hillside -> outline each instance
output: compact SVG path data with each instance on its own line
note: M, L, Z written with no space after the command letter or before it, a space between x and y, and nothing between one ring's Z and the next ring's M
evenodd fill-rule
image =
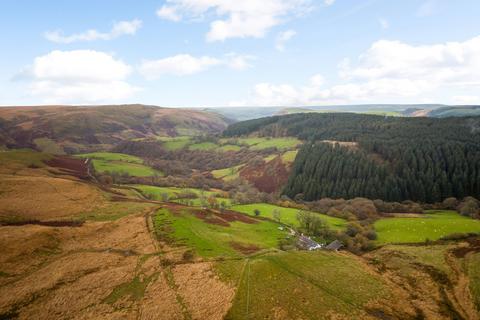
M155 106L137 105L112 105L110 106L55 106L33 107L6 107L0 108L0 145L5 145L11 147L30 147L49 152L58 153L71 153L104 149L123 141L148 137L209 134L221 132L228 125L228 120L218 114L202 111L182 109L159 108Z
M388 116L421 117L435 117L433 118L475 116L480 115L480 106L473 106L430 104L367 104L365 105L339 105L280 107L230 107L208 108L204 110L216 113L238 121L243 121L278 115L284 115L300 113L332 113L337 112L342 113L347 112Z
M480 197L480 133L477 129L480 123L480 117L448 118L443 119L390 117L342 113L344 114L300 114L272 117L233 124L223 133L228 138L248 135L271 136L292 136L310 142L304 144L296 158L284 193L291 197L301 194L306 200L315 200L323 197L346 198L363 197L393 201L409 200L433 203L452 196L460 198L467 196Z
M223 210L205 206L203 197L229 196L223 191L132 185L100 185L89 175L84 161L63 156L57 157L33 151L19 150L0 152L0 239L3 245L0 260L0 319L56 318L91 319L155 319L164 317L170 319L270 319L317 319L324 314L335 319L478 319L480 245L478 238L423 244L422 234L428 236L439 227L446 233L447 220L456 222L457 228L479 230L478 221L459 216L454 212L431 213L424 218L389 218L378 220L381 246L361 256L324 250L314 252L304 251L281 245L292 241L292 236L284 227L298 228L297 209L262 203L230 206ZM319 214L332 229L339 232L351 226L349 221ZM133 157L109 154L94 156L133 163L140 161ZM428 227L413 228L416 221L428 220ZM409 220L410 228L400 228L398 219ZM182 195L196 194L199 198L181 200ZM158 198L146 199L147 192L158 194ZM275 211L281 215L281 223L275 219ZM409 243L393 244L400 238Z

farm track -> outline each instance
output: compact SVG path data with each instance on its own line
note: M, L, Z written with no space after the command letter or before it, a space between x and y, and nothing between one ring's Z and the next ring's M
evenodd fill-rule
M453 286L451 292L446 294L456 309L465 319L478 320L480 319L478 312L474 304L473 299L469 286L469 279L462 270L461 265L460 267L459 262L450 251L445 254L445 260L446 262L453 272L454 276L454 281Z

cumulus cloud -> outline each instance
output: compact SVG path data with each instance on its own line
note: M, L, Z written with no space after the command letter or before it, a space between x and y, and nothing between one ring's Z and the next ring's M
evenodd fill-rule
M114 23L114 24L110 31L105 33L100 32L94 29L91 29L84 32L70 35L64 35L62 31L59 30L55 31L48 31L44 33L45 38L50 41L57 43L62 43L67 44L82 41L109 40L117 38L124 35L133 35L141 28L142 24L141 20L136 19L129 21L122 21Z
M461 42L451 42L439 44L416 46L397 41L380 40L376 42L352 64L351 60L345 59L339 65L340 83L326 88L322 87L323 81L312 80L304 86L294 86L287 84L278 84L262 83L257 85L254 90L254 104L269 105L310 105L330 103L361 103L379 101L396 101L400 99L414 99L418 101L434 96L440 96L448 91L455 92L458 88L473 92L478 91L480 84L480 36ZM473 95L468 94L456 98L466 100L474 101Z
M31 82L29 87L31 95L42 98L48 103L75 103L108 101L126 99L139 90L125 81L132 70L130 66L106 53L90 50L75 50L73 51L54 51L34 59L33 64L22 71L23 78Z
M296 31L292 30L288 30L283 32L282 32L277 35L275 47L278 51L284 51L286 43L291 39L297 34Z
M181 54L156 60L146 60L142 62L139 68L140 73L146 78L150 80L156 79L166 75L183 76L190 75L203 72L213 67L220 66L226 66L236 70L243 70L250 67L250 61L256 57L245 55L239 55L235 53L229 53L222 58L218 58L207 56L195 57L188 54Z
M167 3L157 11L157 15L162 18L173 21L179 21L183 19L197 20L207 18L212 18L210 25L210 29L206 36L207 41L211 42L218 41L223 41L230 38L245 38L249 37L258 38L264 37L269 30L275 26L283 23L288 19L299 15L306 12L311 9L310 4L313 0L261 0L263 1L251 0L235 1L229 0L167 0Z

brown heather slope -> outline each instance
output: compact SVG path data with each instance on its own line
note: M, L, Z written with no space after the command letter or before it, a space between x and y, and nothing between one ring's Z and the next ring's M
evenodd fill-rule
M185 259L185 252L190 249L180 244L169 244L157 238L153 231L152 214L165 204L118 196L88 180L81 179L62 170L38 162L34 158L52 163L49 157L26 151L9 153L0 152L0 185L7 192L0 192L3 201L0 208L12 202L17 204L16 211L3 211L2 222L13 223L21 219L34 219L44 221L60 221L85 220L83 224L50 226L33 224L0 225L0 319L223 319L235 304L242 276L256 276L240 266L255 262L255 256L247 257L243 260L205 261L199 258ZM429 246L388 245L360 257L345 252L328 254L358 260L357 275L360 268L374 278L379 278L390 293L359 307L356 314L328 312L320 314L310 314L302 319L359 319L389 319L479 319L469 288L476 284L463 267L467 262L472 272L480 268L470 257L480 252L479 239L473 239L461 242L442 243ZM279 264L297 282L289 283L285 290L275 291L273 296L267 296L252 285L247 292L249 299L268 301L270 319L298 319L301 310L316 310L313 306L332 295L330 285L334 287L335 283L310 282L295 270ZM222 263L237 264L238 269L232 268L227 271L233 278L220 280L217 266ZM272 279L268 269L264 269L268 275L259 280L267 287L285 284L287 279ZM287 295L294 308L275 305L279 297ZM338 270L319 266L326 278L338 276ZM177 204L169 204L170 209L185 208ZM231 319L245 319L243 309L239 316ZM318 274L315 266L306 273ZM363 284L352 280L352 286ZM58 186L56 190L50 189L49 185ZM312 291L320 294L311 296Z
M36 153L26 152L0 153L1 172L0 269L0 319L222 319L230 307L234 292L232 287L219 280L210 262L186 263L182 260L183 250L158 242L152 231L150 216L160 205L135 199L130 202L124 197L121 202L114 202L115 195L89 181L37 162L33 166L30 159ZM37 225L46 221L54 222L87 219L81 224ZM17 223L26 219L30 224Z
M53 143L65 152L70 153L106 148L126 140L158 136L169 136L217 133L225 129L229 120L219 115L211 112L187 109L162 108L154 106L138 105L112 105L108 106L43 106L21 107L0 107L0 145L20 147L35 147L44 146ZM40 143L34 140L44 138Z

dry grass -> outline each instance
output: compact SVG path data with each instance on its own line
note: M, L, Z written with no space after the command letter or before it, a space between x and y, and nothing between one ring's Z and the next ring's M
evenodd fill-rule
M1 184L0 185L0 217L13 216L28 219L52 219L69 217L74 216L83 212L92 210L96 207L105 203L106 200L101 191L91 185L74 180L45 176L34 176L0 175Z

